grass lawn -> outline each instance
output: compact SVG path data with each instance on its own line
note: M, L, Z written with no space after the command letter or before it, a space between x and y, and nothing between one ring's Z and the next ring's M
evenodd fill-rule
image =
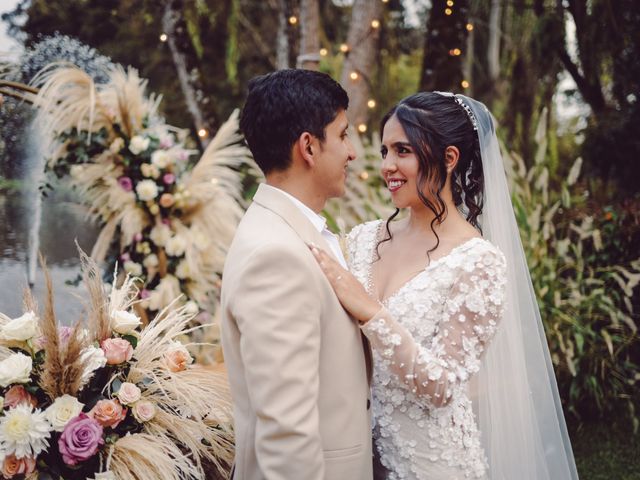
M612 419L605 419L577 425L569 425L569 430L580 480L640 480L640 432L634 435L630 421L622 417Z

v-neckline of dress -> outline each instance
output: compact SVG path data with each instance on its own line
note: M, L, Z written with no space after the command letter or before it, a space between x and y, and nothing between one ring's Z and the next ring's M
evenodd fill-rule
M410 284L423 274L458 250L470 243L476 240L482 240L482 237L472 237L455 246L446 254L428 263L425 267L421 269L414 275L409 278L383 299L380 299L377 294L377 288L373 281L373 265L375 262L374 255L376 251L375 246L379 240L383 220L380 220L375 229L374 242L372 243L366 275L367 281L367 286L370 294L383 305L387 306L389 301L396 296Z

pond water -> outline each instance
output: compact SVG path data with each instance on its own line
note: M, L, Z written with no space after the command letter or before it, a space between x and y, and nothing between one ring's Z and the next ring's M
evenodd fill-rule
M67 281L74 281L80 273L79 255L75 243L76 239L83 250L90 252L97 235L97 229L86 217L86 209L74 200L70 192L54 191L49 197L43 198L41 211L40 240L40 250L45 257L52 279L54 291L54 307L59 322L67 325L72 324L82 317L84 288L67 285ZM34 195L39 195L34 186L25 181L20 190L0 191L0 312L14 318L22 314L22 293L28 286L29 232L34 220ZM38 264L34 281L33 292L42 311L45 295L43 272Z

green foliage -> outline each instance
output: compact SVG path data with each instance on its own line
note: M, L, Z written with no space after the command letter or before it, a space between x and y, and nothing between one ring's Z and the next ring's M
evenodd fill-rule
M627 261L611 256L606 249L615 248L616 229L611 227L609 215L597 219L584 208L584 189L579 189L577 181L583 160L579 157L564 178L558 178L556 188L551 188L545 124L540 124L536 138L538 145L534 165L528 170L518 155L512 154L510 176L515 211L539 304L562 397L568 409L578 417L595 413L603 414L625 404L636 432L639 426L637 384L640 379L640 340L637 333L636 316L633 312L633 299L640 281L640 258Z

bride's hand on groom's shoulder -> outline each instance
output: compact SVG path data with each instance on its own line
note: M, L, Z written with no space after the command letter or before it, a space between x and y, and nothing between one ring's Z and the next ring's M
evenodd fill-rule
M309 247L335 292L339 300L345 309L361 324L365 323L376 315L381 308L380 303L369 295L361 284L349 271L345 269L336 261L322 249L311 243Z

